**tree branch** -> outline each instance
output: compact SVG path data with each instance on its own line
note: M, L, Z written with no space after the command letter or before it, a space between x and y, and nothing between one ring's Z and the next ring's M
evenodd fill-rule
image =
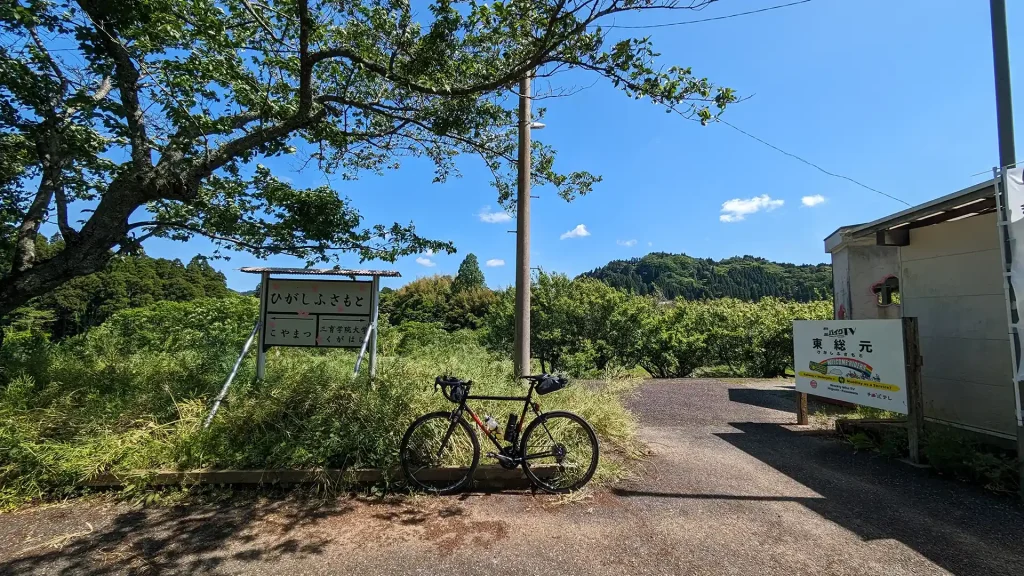
M139 83L140 75L123 43L114 36L116 32L107 23L98 7L90 0L77 0L99 33L101 43L108 54L114 61L116 81L126 116L132 160L135 168L140 171L148 171L152 166L151 153L144 115L139 98Z
M136 239L131 239L131 243L136 244L155 235L170 229L178 229L200 235L213 240L232 244L257 253L262 252L303 257L302 252L308 250L351 251L357 250L385 254L386 250L354 242L349 242L344 246L325 246L313 244L308 245L283 246L272 244L256 244L239 239L216 234L183 222L173 222L144 221L132 223L128 226L129 230L140 228L151 228L150 231Z
M68 224L67 199L63 187L59 185L54 189L54 197L57 210L57 225L65 244L70 244L77 239L78 232Z
M45 47L34 26L32 26L27 28L36 47L40 52L53 72L60 82L61 86L61 97L65 94L70 83L65 75L50 53Z
M297 6L299 17L299 55L300 61L299 84L299 115L308 115L312 107L313 98L312 93L312 73L314 61L310 58L309 47L309 38L312 25L312 19L309 12L308 0L297 0Z

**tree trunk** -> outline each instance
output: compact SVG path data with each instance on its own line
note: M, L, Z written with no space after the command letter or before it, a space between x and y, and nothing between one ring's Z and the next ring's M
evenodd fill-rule
M32 263L29 267L19 270L14 266L11 273L0 280L0 323L14 310L36 297L45 294L71 279L93 273L102 269L113 255L112 248L123 242L126 236L128 219L139 206L144 195L139 192L140 186L128 177L123 177L114 181L107 189L92 216L82 229L76 242L66 246L64 250L48 260Z
M32 266L36 259L35 244L38 231L47 214L49 206L55 190L59 183L59 169L54 166L53 162L44 157L42 164L42 172L38 190L18 230L11 268L12 274L26 270Z

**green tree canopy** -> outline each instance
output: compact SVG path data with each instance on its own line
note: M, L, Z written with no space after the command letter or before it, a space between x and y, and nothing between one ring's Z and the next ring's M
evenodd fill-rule
M350 178L398 167L403 157L424 157L435 163L435 182L456 174L455 156L477 154L493 174L499 202L512 203L517 127L514 87L527 73L548 78L568 70L596 74L626 92L706 124L735 97L684 67L661 65L648 38L611 38L601 24L624 12L702 8L713 0L579 0L436 1L415 10L405 0L11 0L0 4L0 26L6 39L0 50L0 225L14 238L0 283L0 316L74 278L102 270L113 254L131 252L150 237L186 240L198 235L212 239L217 251L238 248L261 257L286 253L312 262L333 260L340 251L383 261L429 249L454 251L453 244L420 237L411 224L367 224L351 201L327 186L298 189L260 163L266 158L296 154L303 165ZM588 192L599 178L585 172L558 173L551 147L533 143L533 183L553 185L565 200ZM66 243L63 251L48 257L34 251L35 237L45 220L52 218ZM73 202L88 202L83 222L73 221Z
M225 276L210 265L204 256L196 256L185 265L181 261L155 258L140 253L113 257L101 271L74 279L30 302L16 317L24 317L30 310L38 312L36 325L58 340L76 335L102 323L114 314L122 310L147 306L160 301L189 301L205 297L220 298L233 294L227 287ZM62 240L55 238L53 243L39 242L38 249L42 251L59 251Z
M436 275L415 280L397 290L381 292L381 310L387 317L391 325L399 325L411 322L426 324L435 324L448 330L471 329L479 328L483 319L497 298L494 292L483 286L471 286L456 292L454 288L458 280L446 275Z
M485 287L485 277L479 266L477 257L473 253L469 253L460 265L458 272L452 283L452 293L456 294L469 291L478 290Z
M642 295L653 295L669 300L681 297L690 300L713 298L736 298L755 301L768 296L804 302L821 299L832 292L831 266L827 264L805 265L772 262L765 259L751 256L731 257L718 261L708 258L695 258L684 254L652 253L643 257L629 260L616 260L582 275L600 280L608 285Z

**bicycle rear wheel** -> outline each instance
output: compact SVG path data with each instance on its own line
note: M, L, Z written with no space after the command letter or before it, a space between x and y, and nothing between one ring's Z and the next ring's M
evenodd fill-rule
M543 490L550 493L568 493L581 489L592 477L599 461L599 446L597 437L592 427L581 416L568 412L549 412L535 419L524 432L522 443L523 469L530 480Z
M403 437L400 449L400 462L407 479L414 488L437 494L453 493L469 485L479 461L480 449L477 437L465 420L448 412L435 412L420 417L409 428Z

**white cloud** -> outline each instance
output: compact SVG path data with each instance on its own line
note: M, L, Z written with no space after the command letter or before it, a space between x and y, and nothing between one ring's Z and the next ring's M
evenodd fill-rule
M564 233L559 238L563 240L565 239L585 237L592 235L586 228L584 224L580 224L571 230Z
M435 255L434 254L434 251L431 249L427 249L425 253L427 257Z
M637 244L637 240L635 239L630 239L628 240L617 240L616 243L617 245L629 247L635 246Z
M512 216L506 212L491 212L489 206L484 206L478 214L480 221L487 223L499 223L511 221Z
M486 267L499 267L505 265L505 261L502 259L490 259L485 262Z
M736 222L744 220L747 215L753 214L762 210L771 211L783 205L785 200L775 200L770 198L767 194L746 199L741 199L737 198L729 200L723 203L721 210L720 221L725 222Z
M415 261L419 264L426 267L433 267L437 264L429 258L420 256L422 257L416 257Z
M649 241L647 244L648 247L652 247L653 246L653 242Z
M802 197L801 201L804 206L808 207L812 207L823 203L826 201L825 197L819 194L808 196Z

